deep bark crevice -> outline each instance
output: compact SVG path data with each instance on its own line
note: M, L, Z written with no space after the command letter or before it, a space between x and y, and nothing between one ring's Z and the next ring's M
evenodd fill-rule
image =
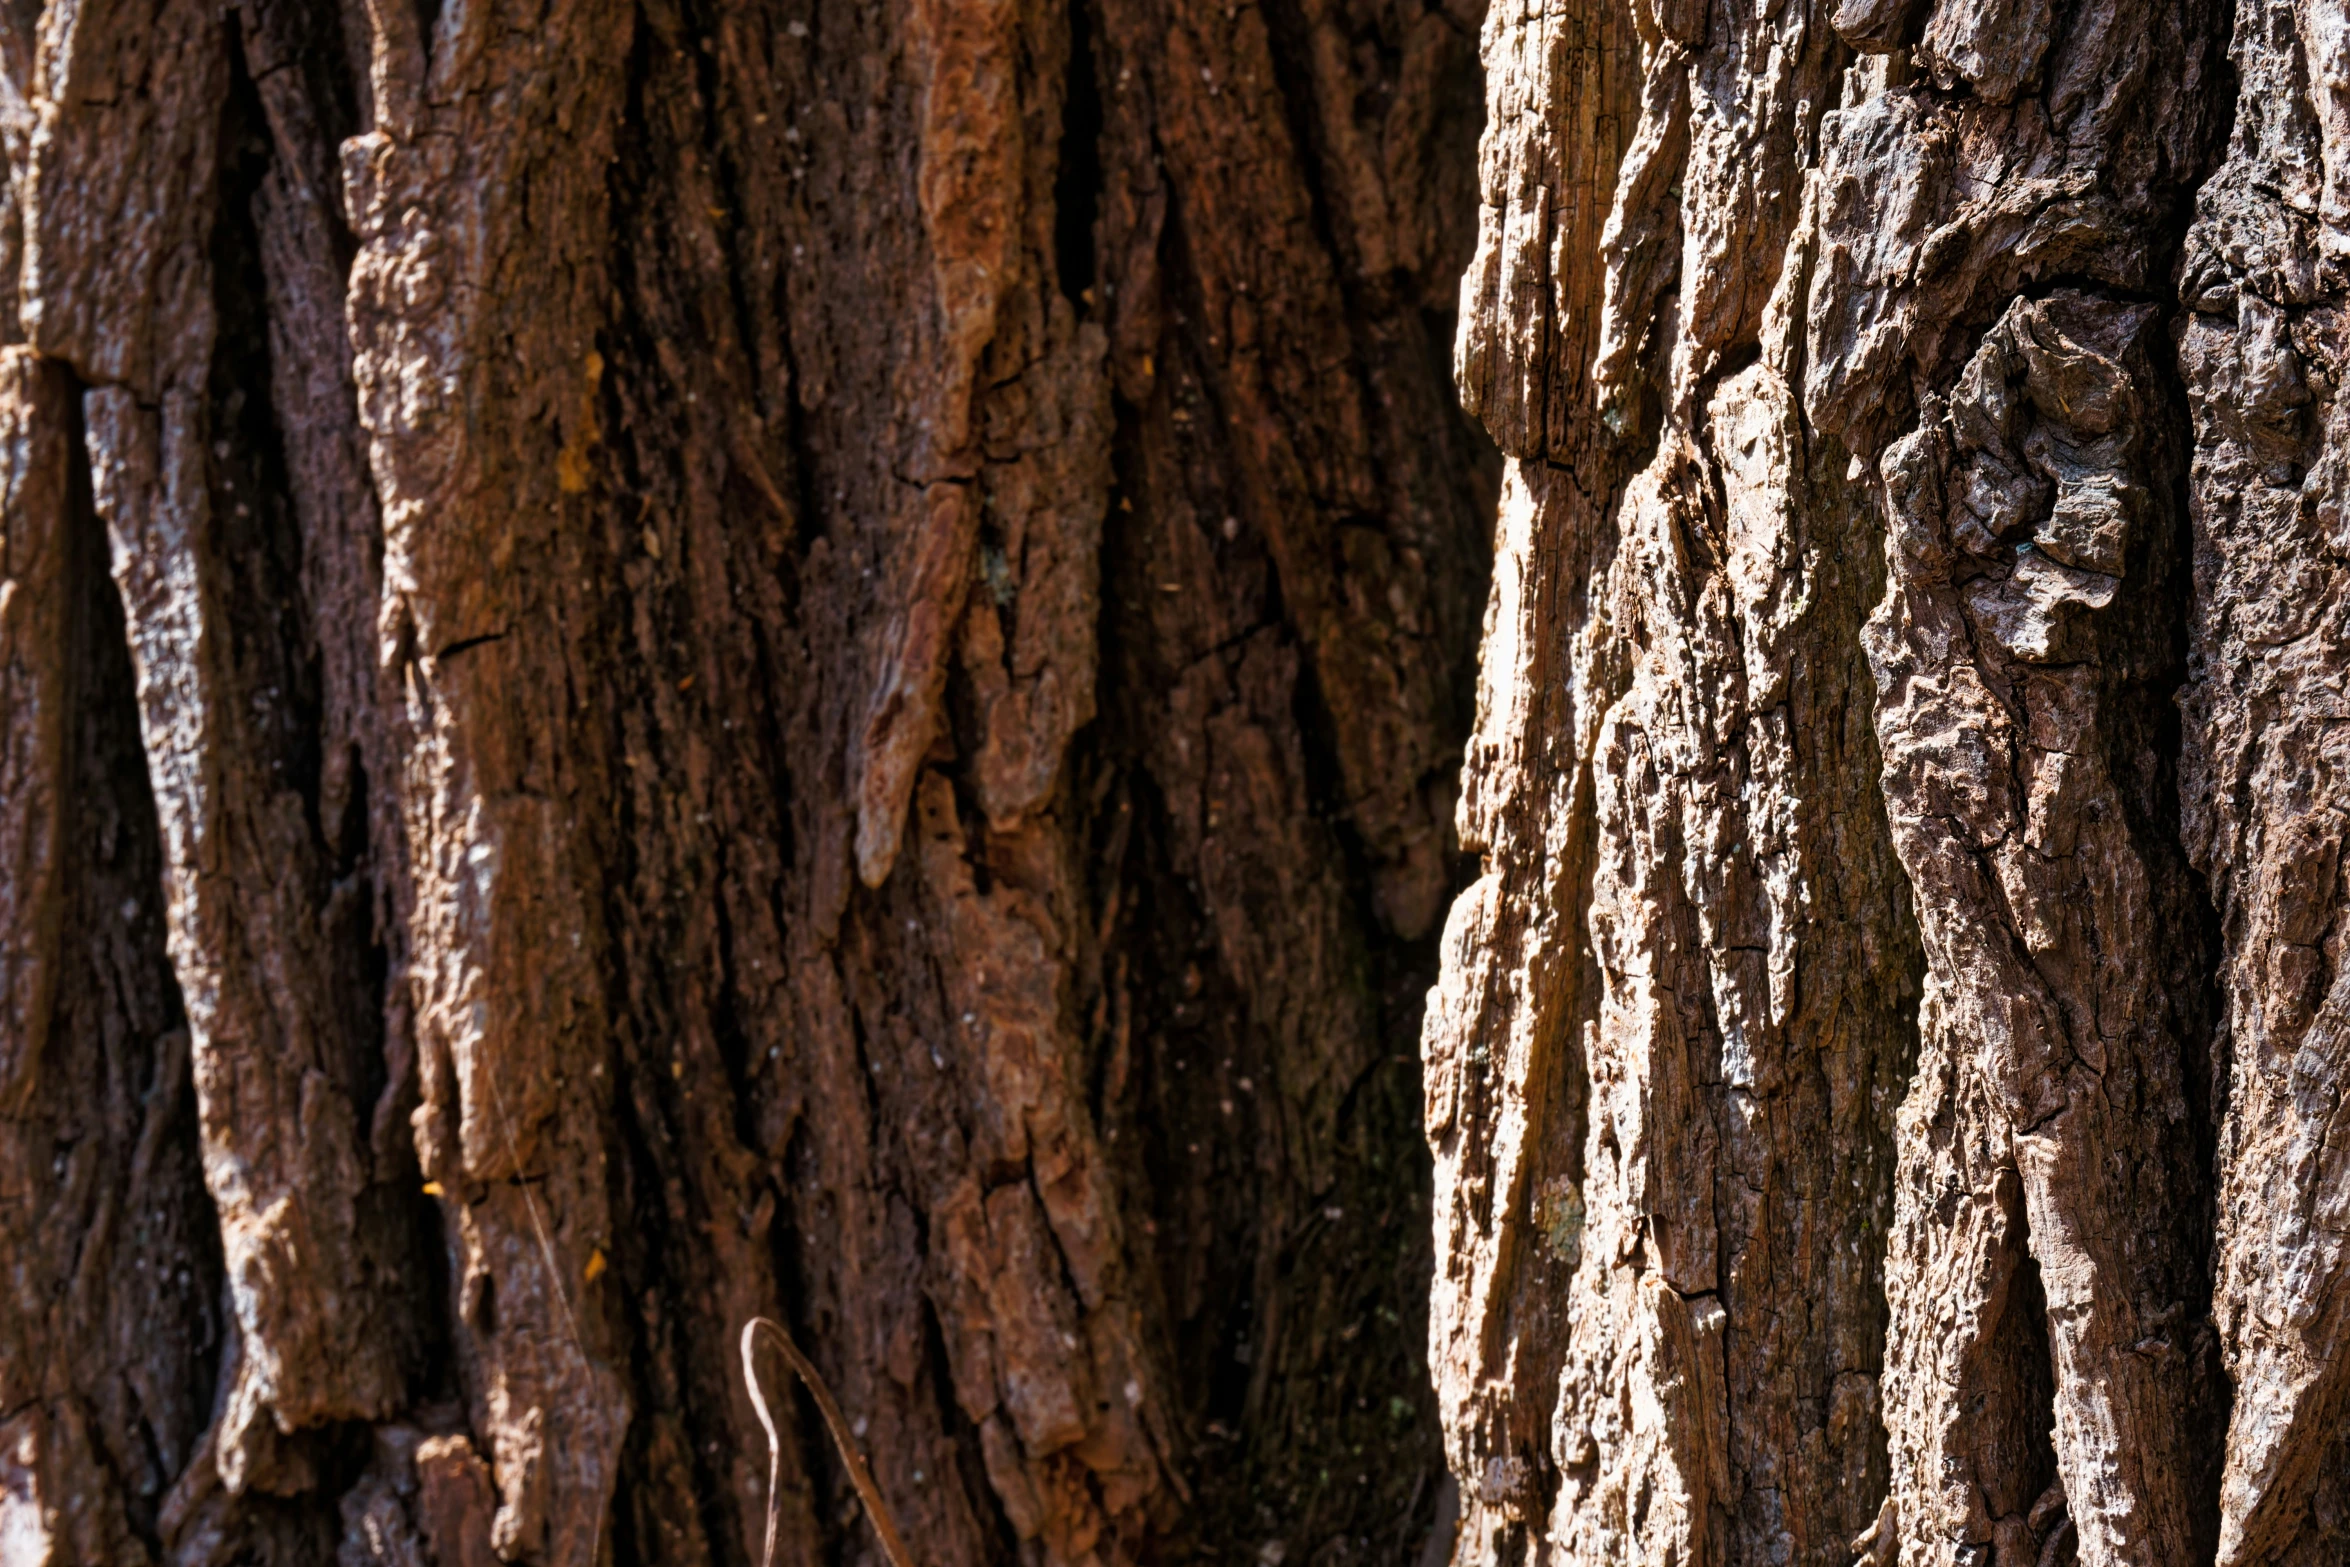
M1097 225L1105 170L1100 152L1105 121L1092 31L1097 22L1087 0L1070 0L1068 15L1069 58L1064 88L1062 132L1058 152L1058 171L1053 192L1056 280L1063 296L1090 314L1097 271Z

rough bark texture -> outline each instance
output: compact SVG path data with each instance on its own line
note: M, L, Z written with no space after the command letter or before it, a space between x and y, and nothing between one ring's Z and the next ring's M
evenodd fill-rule
M2228 159L2200 194L2179 288L2187 315L2179 352L2193 414L2194 598L2182 768L2186 844L2220 914L2219 971L2232 1063L2218 1165L2215 1313L2236 1404L2220 1487L2219 1561L2291 1567L2350 1559L2350 1164L2343 1117L2350 1080L2350 1001L2343 947L2350 889L2343 881L2344 684L2350 683L2350 535L2344 531L2350 408L2344 404L2350 216L2343 189L2345 63L2340 18L2322 7L2241 3L2234 54L2241 89Z
M2239 7L2200 6L1865 3L1749 7L1556 0L1490 14L1484 211L1458 348L1462 392L1510 457L1461 825L1485 872L1454 910L1425 1036L1439 1218L1431 1358L1466 1511L1460 1562L2295 1563L2343 1559L2346 1380L2334 926L2343 898L2331 755L2342 678L2341 467L2330 455L2344 207L2333 184L2340 19L2318 7Z
M1458 1561L1843 1561L1885 1492L1880 1372L1886 1305L1877 1270L1890 1205L1893 1108L1910 1065L1918 951L1881 805L1858 628L1881 588L1872 527L1837 444L1804 416L1804 301L1819 247L1804 184L1842 51L1803 7L1619 12L1606 5L1494 11L1485 36L1492 99L1481 248L1464 288L1462 389L1511 457L1461 829L1486 872L1454 910L1426 1038L1440 1261L1430 1340L1452 1461L1468 1499Z
M1497 471L1450 395L1443 344L1474 225L1474 5L1097 3L366 5L101 1L14 9L0 26L9 199L0 507L0 1247L0 1555L19 1562L743 1562L759 1542L767 1455L731 1356L747 1316L783 1316L836 1387L898 1518L930 1563L1412 1559L1428 1535L1443 1475L1421 1351L1429 1254L1413 1043L1456 862L1450 820ZM784 1459L783 1561L871 1559L843 1468L799 1409Z
M732 1357L745 1318L781 1317L833 1384L901 1526L929 1564L1534 1564L2323 1567L2350 1559L2350 1000L2343 687L2350 682L2350 60L2338 6L2305 0L1262 0L562 0L552 8L369 0L52 0L0 17L0 1556L35 1563L744 1563L765 1520L766 1449ZM840 1459L802 1402L784 1409L780 1560L878 1560Z

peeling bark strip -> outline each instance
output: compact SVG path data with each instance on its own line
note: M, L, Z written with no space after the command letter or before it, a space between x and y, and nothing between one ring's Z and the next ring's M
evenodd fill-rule
M924 1562L1104 1564L1197 1555L1337 1564L1413 1559L1427 1540L1443 1473L1421 1350L1429 1261L1413 1040L1456 865L1449 823L1495 482L1492 454L1454 407L1441 352L1474 226L1476 3L1166 0L472 6L99 0L2 16L0 402L0 1231L13 1271L0 1322L0 1554L35 1562L748 1562L773 1514L781 1560L866 1550L851 1479L792 1405L773 1476L733 1352L742 1323L769 1314L811 1351Z

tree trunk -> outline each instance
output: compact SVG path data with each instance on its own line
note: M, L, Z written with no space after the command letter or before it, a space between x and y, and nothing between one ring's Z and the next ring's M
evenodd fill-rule
M1490 16L1482 239L1465 287L1460 388L1510 457L1461 827L1484 872L1454 909L1426 1034L1438 1228L1431 1359L1465 1507L1459 1562L2299 1564L2350 1560L2350 1288L2344 1277L2346 1041L2337 694L2350 663L2335 405L2349 210L2337 192L2339 28L2319 7L2259 3L2225 6L1853 0L1825 8L1554 0Z
M2342 956L2350 446L2340 21L2312 0L1786 0L1261 0L565 0L559 5L62 0L0 16L0 1256L0 1561L421 1567L757 1560L770 1504L767 1442L735 1356L748 1318L783 1320L834 1389L896 1523L932 1567L1182 1562L2324 1567L2350 1558L2350 981ZM801 1395L779 1400L777 1561L880 1561L844 1460Z
M1428 1236L1414 1041L1455 863L1449 832L1498 463L1449 393L1450 310L1474 232L1477 12L1425 1L1248 9L1178 0L493 6L100 1L10 13L5 421L0 1194L0 1554L13 1562L745 1562L760 1549L769 1456L734 1358L746 1318L781 1317L823 1370L925 1563L1107 1562L1203 1553L1409 1561L1428 1535L1444 1473L1423 1355ZM845 1472L805 1404L785 1408L780 1561L874 1560Z

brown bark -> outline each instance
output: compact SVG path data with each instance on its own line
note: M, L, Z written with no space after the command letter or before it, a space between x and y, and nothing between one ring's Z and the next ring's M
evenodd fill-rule
M1890 1207L1891 1111L1909 1066L1917 947L1877 793L1858 629L1881 582L1841 447L1804 419L1802 312L1818 221L1797 203L1842 52L1803 10L1621 13L1604 6L1492 14L1485 45L1496 115L1485 146L1486 216L1461 359L1463 389L1511 457L1463 825L1486 873L1455 909L1427 1040L1440 1221L1432 1351L1453 1463L1469 1500L1459 1561L1843 1561L1885 1491L1879 1372L1885 1302L1874 1264Z
M165 955L156 824L133 718L132 676L94 522L71 377L19 346L0 351L0 433L8 456L0 487L0 797L7 801L0 894L0 1064L8 1106L0 1156L0 1244L9 1268L0 1349L0 1539L49 1536L60 1560L138 1560L137 1527L199 1449L223 1328L213 1296L219 1270L219 1235L201 1185L185 1026Z
M2179 351L2194 417L2194 590L2182 777L2186 845L2210 886L2224 944L2218 968L2233 1061L2217 1168L2216 1316L2237 1410L2224 1455L2218 1558L2223 1563L2315 1564L2350 1556L2350 1259L2345 1253L2344 1083L2350 1067L2343 957L2341 689L2350 649L2343 621L2344 367L2342 252L2350 227L2335 177L2319 172L2344 136L2332 103L2333 23L2311 7L2242 4L2237 16L2238 118L2226 161L2200 193L2179 288L2187 315Z
M896 0L439 5L90 0L0 16L0 1254L0 1558L45 1563L747 1562L768 1518L769 1451L735 1359L746 1321L782 1320L831 1385L885 1504L923 1562L2115 1564L2311 1567L2350 1558L2342 847L2344 199L2339 18L2315 0L1840 1ZM851 1472L799 1395L779 1402L778 1559L878 1561Z
M1104 1562L1232 1550L1341 1563L1417 1553L1442 1476L1419 1356L1427 1250L1411 1044L1453 866L1448 818L1494 478L1447 388L1442 344L1473 217L1476 14L1429 5L1082 5L369 7L161 2L19 13L5 27L15 248L6 624L8 1149L7 1518L30 1561L741 1561L758 1545L767 1455L731 1357L752 1314L787 1319L838 1390L895 1513L930 1562ZM871 1552L839 1461L799 1417L784 1454L784 1560Z
M2341 1267L2329 1146L2343 1068L2329 1023L2339 833L2327 801L2334 648L2332 398L2331 22L2311 7L2241 8L2229 72L2219 7L1852 3L1833 8L1551 4L1489 18L1485 223L1465 292L1462 389L1511 458L1462 822L1485 873L1456 908L1426 1035L1440 1221L1432 1354L1453 1465L1470 1497L1463 1561L2300 1562L2340 1557Z

